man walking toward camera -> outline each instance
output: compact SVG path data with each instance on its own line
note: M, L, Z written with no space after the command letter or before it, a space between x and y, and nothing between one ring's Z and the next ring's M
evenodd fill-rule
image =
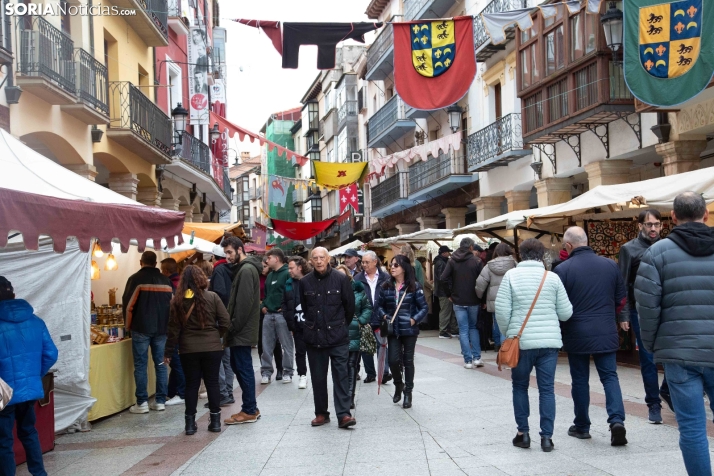
M283 350L283 374L282 383L287 384L291 383L293 374L294 342L291 334L292 322L288 324L282 312L282 304L287 280L289 276L288 266L283 252L279 249L272 249L266 253L268 266L271 270L266 278L265 287L265 297L261 311L264 315L262 336L263 340L263 353L261 357L261 371L262 377L261 384L270 384L273 370L273 355L277 338Z

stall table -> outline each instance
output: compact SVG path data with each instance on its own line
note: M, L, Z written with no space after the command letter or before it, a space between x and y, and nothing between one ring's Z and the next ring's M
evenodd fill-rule
M89 381L91 389L91 396L97 400L88 415L88 420L93 421L122 411L130 407L136 402L135 397L134 365L133 361L132 342L130 338L116 343L110 343L90 346L90 360ZM156 379L154 365L150 351L147 367L148 381L148 389L150 396L155 389Z

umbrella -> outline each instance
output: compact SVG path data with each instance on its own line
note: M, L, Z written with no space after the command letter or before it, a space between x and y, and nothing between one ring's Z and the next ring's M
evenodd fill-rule
M378 345L378 373L377 377L378 385L378 394L380 394L381 386L384 373L387 349L388 338L384 337L384 339L381 335L380 329L379 328L374 331L376 340Z

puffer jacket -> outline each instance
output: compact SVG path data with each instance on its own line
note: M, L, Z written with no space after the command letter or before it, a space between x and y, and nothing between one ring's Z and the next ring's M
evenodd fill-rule
M517 262L510 256L496 258L490 261L482 270L476 282L476 293L480 300L482 299L487 288L487 311L493 313L495 310L495 302L500 284L507 271L516 267Z
M414 292L408 292L404 299L394 322L394 330L396 336L419 336L419 324L426 318L428 311L428 306L426 302L423 290L420 284L416 283L416 288ZM387 318L391 320L394 315L397 306L403 295L407 291L403 287L398 293L395 288L394 282L391 278L380 288L380 293L378 315ZM415 323L412 327L411 319L414 319Z
M643 254L634 287L634 293L639 316L642 340L646 350L654 353L655 362L695 366L714 367L714 268L714 230L703 223L683 223L674 228L668 237L655 243Z
M566 321L571 317L573 309L561 280L553 272L547 272L547 276L540 294L520 339L520 348L524 350L547 348L561 348L563 344L559 321ZM535 261L525 261L518 264L516 268L506 272L500 285L495 303L496 319L501 333L507 337L516 337L532 304L545 270L543 263Z
M372 312L372 307L366 294L364 286L360 281L352 281L352 287L355 298L355 313L348 330L350 342L349 347L349 352L355 352L360 350L360 326L368 324L371 318Z
M8 405L12 405L44 398L42 379L56 361L58 357L58 351L52 340L45 324L39 317L35 316L33 308L27 301L20 299L0 300L0 376L13 390L13 396Z

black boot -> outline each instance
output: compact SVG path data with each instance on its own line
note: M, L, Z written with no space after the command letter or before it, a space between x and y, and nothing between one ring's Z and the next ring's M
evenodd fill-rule
M405 390L404 395L403 408L407 409L412 407L412 393L410 392L406 392Z
M541 437L541 447L544 452L551 452L554 448L554 443L553 443L551 438L547 437Z
M192 435L196 433L197 432L197 428L195 420L195 414L193 415L185 415L185 434L188 435Z
M396 382L394 383L395 387L395 391L394 395L393 400L394 403L398 403L401 399L402 393L404 386L405 385L401 382Z
M524 432L523 434L519 435L517 434L515 438L513 440L513 445L517 447L524 448L530 448L531 441L528 432Z
M219 412L215 413L210 413L210 422L208 427L208 431L215 432L220 432L221 430L221 414L222 413Z

